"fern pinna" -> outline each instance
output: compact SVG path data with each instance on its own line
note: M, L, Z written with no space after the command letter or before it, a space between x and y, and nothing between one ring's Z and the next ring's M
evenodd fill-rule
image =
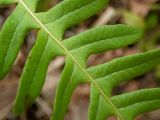
M66 58L65 66L61 76L61 79L57 88L53 111L51 118L51 120L63 120L73 92L78 85L82 83L90 83L91 85L90 102L88 116L88 120L104 120L111 116L116 116L118 120L134 120L137 115L160 108L160 102L159 98L160 92L160 88L145 89L130 93L114 96L111 95L113 89L121 83L130 80L147 72L152 69L160 63L160 51L159 49L147 52L123 57L115 59L109 62L88 68L86 65L87 58L91 55L101 53L105 51L116 49L130 45L136 42L141 37L142 31L136 28L126 25L109 25L92 28L92 29L70 38L64 40L63 37L65 30L92 16L105 7L109 1L105 0L65 0L60 3L46 12L35 13L37 5L40 0L0 0L0 5L5 5L13 3L17 3L17 7L12 14L6 21L3 26L0 33L0 79L3 79L10 69L17 56L17 55L25 37L28 32L34 29L38 29L38 36L36 42L31 51L26 62L23 72L20 79L20 83L13 110L15 114L19 115L32 105L35 100L40 93L44 83L47 70L50 61L60 55L64 55Z

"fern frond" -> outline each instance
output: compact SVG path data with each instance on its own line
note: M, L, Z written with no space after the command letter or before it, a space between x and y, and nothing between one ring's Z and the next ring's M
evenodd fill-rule
M64 69L62 73L60 82L57 89L53 113L51 119L54 120L63 120L64 117L73 92L78 85L82 83L91 83L91 96L89 110L89 120L102 120L114 114L119 120L133 120L138 114L159 108L159 98L156 96L159 92L159 88L137 91L133 93L122 94L122 95L111 97L111 93L114 88L122 82L128 81L149 71L159 64L160 60L160 50L156 50L118 58L106 63L88 68L86 64L87 60L90 55L120 48L133 44L141 37L142 32L137 28L125 25L110 25L93 28L73 37L63 40L63 35L65 30L86 19L95 14L100 10L104 8L108 1L106 0L65 0L49 10L48 12L35 13L36 8L39 0L19 0L17 7L4 25L0 33L0 79L3 79L11 67L16 57L26 35L30 30L35 29L39 30L36 42L29 55L22 74L19 87L14 106L14 111L16 114L20 114L30 107L40 93L44 83L48 66L51 60L60 55L64 55L66 57L66 61ZM145 96L147 92L153 93L155 96L150 98ZM0 0L0 3L6 3L2 0ZM156 102L158 106L153 106ZM127 98L127 102L125 102L125 98ZM144 95L142 98L138 97ZM137 111L133 110L137 108ZM12 3L13 1L7 3Z
M8 72L16 58L20 48L27 33L32 29L36 28L38 26L34 25L34 22L35 23L31 17L25 9L20 3L17 7L12 14L7 20L4 24L1 30L0 35L0 56L1 54L0 61L0 79L3 79L4 77ZM27 0L26 2L27 4L32 3L31 7L29 8L34 11L35 11L37 3L36 1L31 0ZM32 24L30 24L31 22Z
M105 64L99 65L88 69L90 74L94 75L98 85L101 86L101 87L107 96L111 96L111 91L112 93L113 88L120 84L122 82L127 81L144 74L145 73L157 66L157 63L158 65L160 60L159 53L160 55L160 50L156 50L154 51L147 52L145 53L141 53L120 58L114 60ZM111 115L117 115L112 111L114 110L107 110L112 108L107 104L103 104L105 103L105 100L103 98L93 86L92 85L91 91L90 110L90 114L89 116L90 120L98 120L103 118L103 119ZM135 98L133 97L135 100L136 98L135 96Z
M102 52L105 51L120 48L129 45L137 41L141 34L141 32L137 29L124 25L110 25L112 26L107 26L99 27L92 29L74 37L64 40L64 45L66 45L68 49L72 50L71 51L76 57L84 68L86 68L86 62L89 56L89 55ZM55 119L61 119L55 116L57 116L62 117L65 112L67 108L66 104L69 104L70 98L74 90L77 86L78 84L86 82L92 82L93 81L89 81L83 73L76 67L72 61L70 57L68 57L66 63L66 65L62 74L62 75L59 87L57 90L57 94L56 101L54 109L55 109L55 113L53 116L57 118ZM112 34L116 32L118 33L114 34ZM98 89L95 87L94 85L95 89ZM78 78L76 77L79 76Z
M145 112L149 112L154 110L159 109L160 105L159 91L160 89L158 88L154 88L150 89L145 89L139 90L135 92L119 95L115 97L112 98L112 102L117 106L115 107L118 107L120 111L123 116L123 120L127 119L128 120L133 120L138 115Z

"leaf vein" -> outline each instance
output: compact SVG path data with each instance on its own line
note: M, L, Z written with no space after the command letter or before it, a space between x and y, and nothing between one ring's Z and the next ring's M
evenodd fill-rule
M19 4L20 2L23 6L33 18L40 26L55 42L59 45L66 55L70 56L70 57L74 62L81 70L86 76L94 86L100 93L110 105L111 105L118 117L118 119L119 119L121 115L119 111L112 102L109 97L107 97L103 91L97 84L94 80L88 73L81 65L77 60L67 48L53 35L49 30L36 16L25 3L23 0L19 0Z

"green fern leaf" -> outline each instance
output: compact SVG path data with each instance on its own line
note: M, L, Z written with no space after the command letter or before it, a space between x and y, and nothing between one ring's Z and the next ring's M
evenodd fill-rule
M97 84L99 84L107 96L110 96L113 88L120 84L122 82L127 81L131 79L139 76L156 67L160 60L159 59L160 50L154 50L156 51L152 51L124 57L116 59L112 61L105 64L100 65L96 67L91 68L87 69L89 70L89 73L93 74L97 82ZM113 110L112 111L111 109L109 113L108 110L110 106L107 104L105 104L105 100L100 95L97 90L93 87L92 86L91 90L90 113L89 111L90 115L89 116L91 120L98 120L103 118L103 119L111 115L116 115ZM136 97L132 96L134 99L138 99Z
M128 81L149 71L159 64L160 58L160 50L156 50L118 58L106 63L88 68L86 64L87 60L90 55L120 48L133 44L141 37L141 30L127 25L110 25L93 28L92 29L67 39L63 41L63 35L65 30L86 19L92 16L105 7L108 1L106 0L65 0L60 3L46 12L35 13L39 0L19 0L16 8L12 14L4 24L0 33L0 79L3 79L10 69L17 56L19 50L27 33L33 29L39 30L36 42L31 51L26 62L22 75L20 79L20 83L14 106L14 112L19 115L32 105L35 100L40 93L44 83L48 66L51 60L60 55L64 55L66 57L66 61L64 69L62 73L60 82L57 89L53 113L51 119L54 120L63 120L73 92L78 85L82 83L91 83L91 96L88 116L90 120L103 120L114 114L119 120L132 120L139 114L160 108L159 93L159 88L141 90L131 93L124 94L112 97L111 93L114 88L122 82ZM14 0L7 0L9 1L0 0L0 4L6 4L18 2ZM147 93L152 93L154 96L146 96Z

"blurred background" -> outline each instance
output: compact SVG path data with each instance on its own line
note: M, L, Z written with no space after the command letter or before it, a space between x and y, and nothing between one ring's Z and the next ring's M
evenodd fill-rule
M64 37L67 38L84 31L92 27L109 24L114 24L123 23L135 26L140 27L144 32L142 39L137 43L133 45L124 48L103 53L104 54L93 55L89 58L88 62L88 66L92 66L106 62L118 57L125 56L127 55L150 50L160 47L160 0L110 0L109 5L101 12L89 19L66 31ZM52 110L54 95L55 97L55 92L60 75L64 65L64 57L59 57L52 61L49 67L47 76L46 81L41 94L31 108L25 113L21 116L17 118L13 116L12 112L12 106L16 93L20 75L21 75L27 56L35 41L37 33L36 31L31 31L28 35L19 54L15 63L10 72L7 76L4 81L0 81L0 120L48 120ZM79 85L75 91L66 115L65 120L87 120L87 111L89 103L89 95L90 89L89 85ZM114 95L120 94L126 92L130 92L138 89L158 87L160 84L160 66L156 66L158 67L144 75L122 84L115 88L113 92ZM12 12L16 5L11 5L7 6L0 6L0 29L7 18ZM137 117L137 120L160 120L160 110L147 113ZM60 0L41 0L41 2L50 1L50 5L44 3L42 7L40 4L36 11L45 11L62 1ZM114 118L110 118L110 120L114 120Z

